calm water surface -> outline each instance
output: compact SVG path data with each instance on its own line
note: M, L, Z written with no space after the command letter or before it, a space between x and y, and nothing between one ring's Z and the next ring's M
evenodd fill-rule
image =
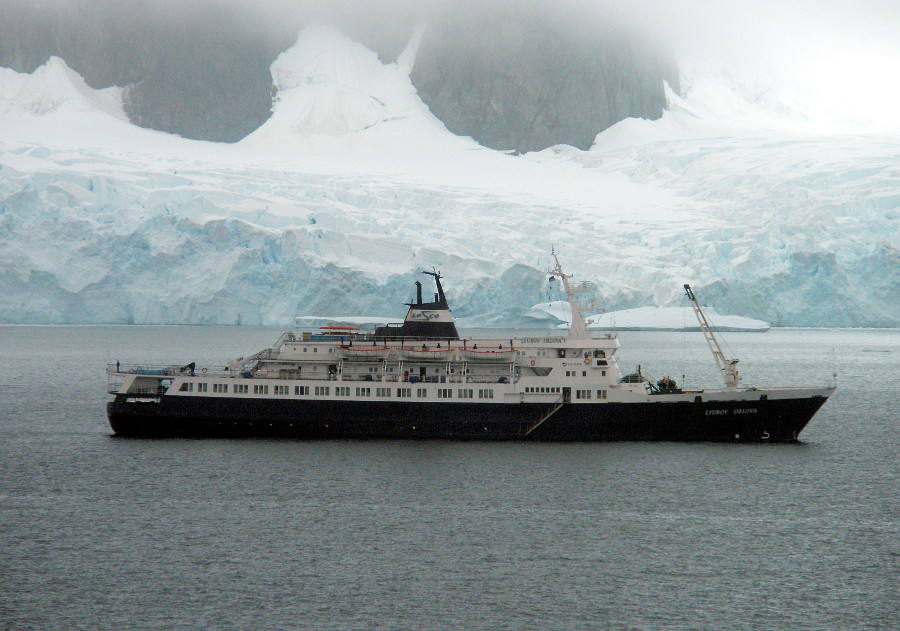
M897 489L900 330L786 330L727 336L750 385L824 384L836 363L840 389L813 420L798 445L642 444L531 444L379 441L133 440L112 438L104 416L105 362L220 363L271 344L278 330L244 327L0 327L0 629L30 630L183 629L786 629L897 629L900 556ZM693 386L718 386L715 371L700 334L621 333L623 370L639 363L656 378L668 374Z

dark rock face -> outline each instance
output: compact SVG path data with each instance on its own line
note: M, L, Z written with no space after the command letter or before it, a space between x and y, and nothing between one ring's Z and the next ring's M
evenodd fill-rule
M534 11L514 14L498 12L482 17L476 29L466 20L454 18L433 22L424 38L411 76L424 102L453 133L472 137L491 148L521 152L543 149L556 144L568 144L587 150L598 132L627 117L659 118L665 105L663 79L677 87L677 70L641 48L636 36L608 29L599 37Z
M423 100L453 133L470 136L486 146L523 152L563 143L587 149L598 132L627 116L658 117L664 106L663 79L675 87L678 73L670 59L635 33L591 23L591 27L573 28L578 19L549 18L547 9L517 10L513 4L473 12L457 2L425 10L389 4L369 7L364 15L346 8L330 11L326 17L355 39L377 51L385 62L394 61L409 39L417 21L429 23L411 76ZM134 123L191 138L235 142L260 126L269 116L273 93L268 67L280 51L292 45L300 28L322 17L311 5L287 12L292 3L270 5L206 0L185 3L162 0L59 0L43 3L32 0L3 0L0 28L0 65L29 73L53 54L61 57L93 87L127 86L126 111Z
M31 72L53 54L62 58L94 88L117 86L127 87L125 109L132 122L144 127L166 131L190 138L230 142L243 138L269 118L272 100L272 85L268 67L278 53L292 44L297 32L291 28L290 35L275 27L267 34L256 20L248 20L245 12L226 3L200 2L189 7L173 2L146 0L58 0L42 3L31 0L3 0L0 23L0 65L21 72Z

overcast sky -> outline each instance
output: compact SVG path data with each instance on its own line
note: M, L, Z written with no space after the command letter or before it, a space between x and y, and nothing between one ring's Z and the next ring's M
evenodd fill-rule
M645 24L655 24L663 36L671 38L689 89L692 81L723 72L751 92L769 90L805 114L824 131L868 131L900 127L900 0L783 0L682 0L670 3L641 0L639 6Z

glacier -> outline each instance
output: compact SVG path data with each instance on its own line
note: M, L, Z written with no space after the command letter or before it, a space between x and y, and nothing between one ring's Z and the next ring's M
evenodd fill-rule
M700 330L693 307L640 307L632 309L593 313L588 309L584 315L589 329L606 330L653 330L676 331L696 331ZM568 329L571 319L571 310L568 302L560 299L535 304L524 316L538 323ZM714 331L766 332L770 329L769 323L763 321L741 316L718 314L713 307L705 306L704 312Z
M467 325L520 325L532 306L546 299L550 249L555 246L578 280L592 281L603 310L682 305L681 286L688 281L702 300L722 313L764 320L775 326L900 326L900 288L897 211L900 206L900 133L827 134L712 116L702 102L668 92L669 108L659 121L628 119L599 134L588 152L562 145L523 155L507 155L450 133L419 99L409 77L418 44L415 36L396 63L383 64L375 53L331 28L310 27L271 65L277 96L269 122L234 144L190 140L132 125L122 113L122 88L92 89L60 59L54 57L30 75L0 68L0 323L198 323L288 325L302 315L399 316L420 269L440 268L455 314Z

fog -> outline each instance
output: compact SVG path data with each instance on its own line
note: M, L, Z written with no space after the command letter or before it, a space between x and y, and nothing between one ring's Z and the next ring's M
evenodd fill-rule
M145 11L181 27L205 22L211 11L235 13L253 37L269 37L276 48L310 21L338 23L345 30L365 31L370 40L389 39L420 21L438 29L443 18L467 19L475 30L483 17L521 12L535 13L574 37L608 37L610 33L636 35L676 58L681 75L681 90L688 95L713 82L744 100L792 118L817 131L868 131L898 127L896 112L900 109L900 37L900 3L895 0L678 0L553 0L494 0L486 3L473 0L384 0L377 2L354 0L134 0L127 3L134 11ZM3 0L12 4L25 4L49 11L94 5L123 8L117 0ZM490 41L491 32L483 32L486 43ZM713 112L726 118L729 112Z

